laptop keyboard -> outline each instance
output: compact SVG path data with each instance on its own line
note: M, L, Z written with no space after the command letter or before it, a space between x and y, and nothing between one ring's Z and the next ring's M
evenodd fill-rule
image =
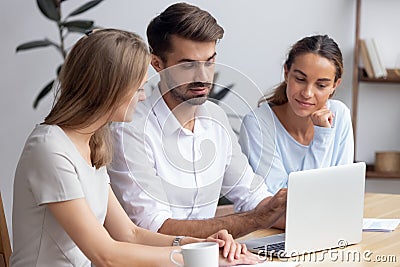
M262 250L268 252L274 253L282 251L286 250L285 249L285 242L277 242L279 243L275 243L261 246L255 248L255 249Z

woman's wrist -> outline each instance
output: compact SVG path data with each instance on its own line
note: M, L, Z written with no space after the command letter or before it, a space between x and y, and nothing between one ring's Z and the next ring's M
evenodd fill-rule
M173 241L172 244L172 246L181 246L182 244L182 240L186 237L184 236L176 236Z
M180 238L180 246L191 243L204 242L205 240L206 239L202 239L186 236L182 236L184 237Z

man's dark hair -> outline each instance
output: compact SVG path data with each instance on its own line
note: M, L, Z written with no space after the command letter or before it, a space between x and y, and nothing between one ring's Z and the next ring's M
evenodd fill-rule
M164 11L153 19L148 26L147 31L147 36L151 52L155 55L159 56L165 62L165 54L172 50L170 40L172 35L176 35L185 39L203 42L215 41L222 39L224 32L223 28L219 25L214 17L210 13L195 6L185 3L177 3L170 6Z

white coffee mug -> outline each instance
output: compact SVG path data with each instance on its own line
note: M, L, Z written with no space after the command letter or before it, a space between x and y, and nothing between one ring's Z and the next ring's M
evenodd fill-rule
M218 267L219 259L219 247L217 243L213 242L201 242L197 243L194 243L183 245L180 250L175 250L171 251L170 256L170 260L175 264L182 267L205 267L203 266L211 267ZM184 263L183 265L175 261L173 257L176 253L182 254Z

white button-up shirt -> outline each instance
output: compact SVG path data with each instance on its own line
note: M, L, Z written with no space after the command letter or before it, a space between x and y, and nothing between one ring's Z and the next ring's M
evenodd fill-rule
M196 108L194 131L192 132L182 127L162 98L159 90L155 89L150 97L137 105L136 111L132 123L114 123L112 127L114 142L114 156L113 161L108 170L114 192L131 219L138 225L156 232L168 218L177 219L204 219L214 217L219 197L224 195L233 202L236 211L245 211L253 209L264 198L271 195L261 177L254 174L246 158L242 153L235 134L232 130L225 113L220 107L209 101Z

